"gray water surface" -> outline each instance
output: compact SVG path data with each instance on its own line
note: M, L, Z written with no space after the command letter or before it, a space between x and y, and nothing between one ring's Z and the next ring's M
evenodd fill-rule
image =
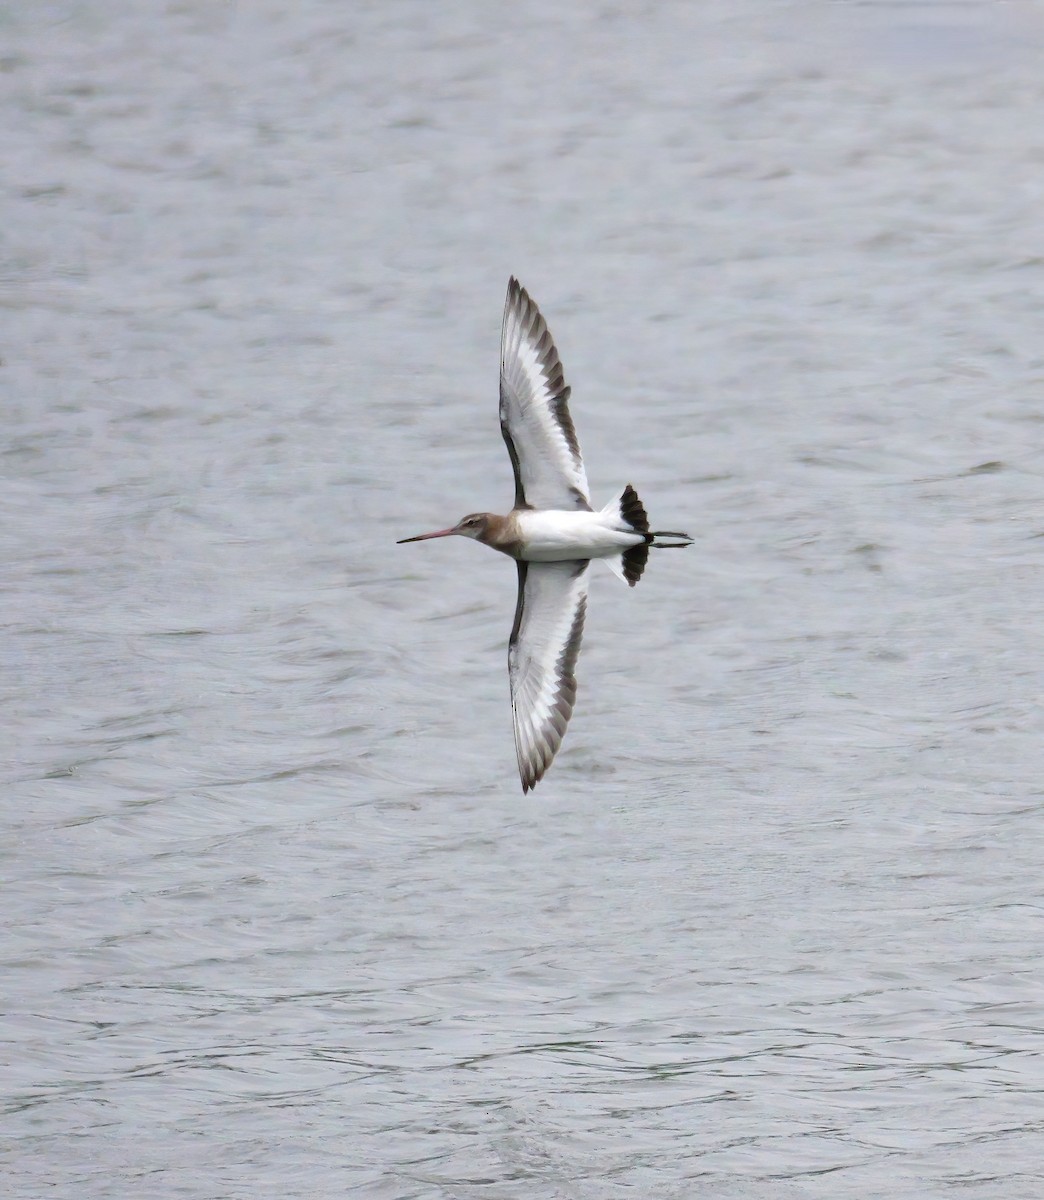
M1041 968L1044 777L1044 135L1039 23L1030 5L819 5L812 0L607 3L120 3L0 4L2 548L3 1188L6 1197L370 1197L374 1200L604 1200L644 1198L1039 1200L1044 1191L1044 1011ZM693 549L656 557L636 590L594 569L576 715L558 762L533 796L520 794L505 674L516 575L510 563L462 540L397 547L394 539L511 503L511 475L495 418L500 312L508 274L517 273L547 313L574 390L572 408L597 503L633 481L658 527L691 529Z

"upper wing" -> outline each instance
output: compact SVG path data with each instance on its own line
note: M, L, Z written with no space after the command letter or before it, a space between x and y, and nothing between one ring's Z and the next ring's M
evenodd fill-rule
M514 276L509 281L502 328L500 388L500 416L502 430L513 466L516 486L515 505L545 509L590 509L587 480L574 428L568 409L569 387L565 385L562 365L543 316Z
M587 560L542 563L518 562L518 599L509 648L509 670L516 748L523 789L527 793L542 777L556 754L573 711L576 689L574 670L580 647L587 599Z

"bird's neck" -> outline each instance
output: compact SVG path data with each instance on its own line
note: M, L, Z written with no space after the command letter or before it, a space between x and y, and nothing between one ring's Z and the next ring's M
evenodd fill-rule
M494 549L514 558L519 558L523 546L521 532L514 513L503 516L494 513L488 515L486 528L478 540Z

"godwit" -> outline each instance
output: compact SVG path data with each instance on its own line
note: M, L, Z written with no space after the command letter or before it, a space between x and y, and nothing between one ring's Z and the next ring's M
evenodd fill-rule
M650 530L645 508L630 483L600 511L592 511L584 465L568 406L570 388L565 384L562 364L544 319L525 289L512 277L509 281L502 328L500 380L500 421L515 477L515 506L507 516L480 512L463 517L454 527L400 540L399 544L456 535L472 538L517 560L518 592L508 657L516 750L523 791L528 792L541 779L556 755L573 711L576 692L574 670L580 647L587 597L588 560L600 558L632 588L642 576L650 549L691 545L688 534Z

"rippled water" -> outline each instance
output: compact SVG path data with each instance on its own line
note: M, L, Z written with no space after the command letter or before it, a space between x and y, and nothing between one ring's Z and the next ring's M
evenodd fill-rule
M1044 1194L1042 987L1044 386L1039 27L1030 6L667 3L659 6L297 3L121 5L86 1L0 7L4 173L2 248L4 902L4 1195L15 1197L689 1198L1034 1198ZM533 797L522 798L515 771L505 665L515 586L512 565L462 541L395 547L394 539L511 501L510 474L496 424L496 356L504 283L513 271L533 290L560 344L596 499L632 480L659 524L696 533L692 551L656 558L638 590L595 571L575 720L557 764Z

